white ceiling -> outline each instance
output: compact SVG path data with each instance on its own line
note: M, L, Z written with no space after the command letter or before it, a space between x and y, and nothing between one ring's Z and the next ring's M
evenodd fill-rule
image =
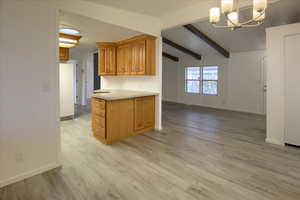
M207 20L192 24L200 30L222 46L226 49L231 52L236 52L258 50L262 50L266 48L266 38L265 29L269 27L292 23L300 22L300 0L284 0L273 4L269 7L267 15L267 19L264 25L254 28L250 28L233 31L225 29L217 29L213 27ZM165 31L161 34L165 37L179 44L200 54L205 55L216 53L216 51L191 33L183 27L177 27ZM163 46L163 50L169 53L171 53L180 57L184 55L180 52L169 46L164 44ZM247 9L241 13L241 20L245 20L251 16L251 9Z
M136 12L147 15L158 17L162 16L170 12L178 10L184 7L192 6L193 4L198 3L201 1L212 1L210 0L84 0L112 7L114 7L130 11Z
M67 26L71 28L75 28L81 31L82 39L81 37L80 44L74 48L79 49L96 49L96 42L113 42L125 39L141 34L141 33L131 30L114 25L109 24L101 22L101 21L82 16L71 13L65 12L60 12L60 23Z

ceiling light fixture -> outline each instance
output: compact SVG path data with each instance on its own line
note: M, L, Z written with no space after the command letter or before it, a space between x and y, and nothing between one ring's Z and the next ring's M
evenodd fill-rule
M221 10L219 7L211 8L210 11L210 22L214 27L219 28L229 28L233 30L239 29L240 28L251 27L255 27L260 25L264 22L266 14L267 4L267 0L253 0L253 18L245 22L239 22L239 15L240 9L239 4L239 0L221 0ZM221 15L221 11L223 15L224 14L227 21L227 25L217 25L218 22L220 22Z
M59 47L68 48L72 48L76 46L76 44L73 44L60 42L59 45Z
M80 33L80 31L76 29L70 28L60 28L59 31L61 33L73 35L79 35Z
M72 35L67 34L61 33L59 35L59 46L65 48L70 48L74 47L79 44L79 39L80 41L81 37L82 36Z
M60 37L59 40L59 42L68 43L77 44L78 42L78 41L73 39L65 38Z

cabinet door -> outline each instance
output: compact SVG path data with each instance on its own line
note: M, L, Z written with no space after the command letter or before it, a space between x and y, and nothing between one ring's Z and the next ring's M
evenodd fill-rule
M117 49L117 73L118 75L122 75L123 74L125 69L124 68L124 48L121 46L120 45Z
M134 42L132 48L132 66L131 73L134 74L138 75L142 75L146 73L146 42L145 40L141 40L141 41Z
M99 50L99 75L103 76L104 75L115 75L116 73L116 48L114 47L101 47Z
M69 59L69 49L67 48L60 47L59 50L59 57L60 61L68 61Z
M155 121L155 97L153 96L149 96L151 97L143 97L137 98L135 99L134 124L135 131L141 130L147 128L154 127Z
M98 61L99 59L99 70L98 68L99 74L97 75L102 76L100 75L105 75L106 71L106 65L105 67L106 60L105 62L106 57L105 56L105 52L106 52L104 48L100 48L99 50L99 54L98 57L99 55Z
M149 96L151 97L144 97L143 100L143 110L144 108L143 114L144 124L144 128L148 128L154 126L155 122L155 100L154 96Z
M141 98L136 98L135 101L135 105L134 114L135 112L134 119L134 129L137 130L135 131L140 130L144 128L144 101L143 97L139 97Z
M108 47L106 50L106 64L107 74L112 75L116 74L116 48L114 47Z
M134 101L133 99L129 99L125 100L117 100L108 102L107 107L107 139L109 143L123 139L128 137L132 135L133 129Z
M127 45L122 45L117 48L117 74L120 75L126 75L130 74L131 66L131 59L132 61L131 54L131 45L129 44L125 44Z

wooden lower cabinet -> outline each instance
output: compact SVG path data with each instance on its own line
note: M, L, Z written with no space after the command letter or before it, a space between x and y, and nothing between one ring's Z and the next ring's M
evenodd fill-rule
M145 129L151 127L155 122L154 109L155 111L155 100L154 96L149 96L151 97L145 97L135 98L135 108L134 110L135 114L134 123L134 127L135 131L137 131Z
M106 136L106 102L103 100L97 99L93 99L92 102L92 130L95 137L100 140L105 140Z
M106 144L110 144L117 141L124 139L130 136L145 132L146 131L153 130L155 125L155 99L154 95L149 97L143 97L121 100L106 101L96 98L92 98L92 129L94 137Z
M132 134L133 126L133 121L134 117L133 115L134 103L133 99L129 99L127 100L121 100L111 101L107 102L107 141L112 142L120 140L128 137Z

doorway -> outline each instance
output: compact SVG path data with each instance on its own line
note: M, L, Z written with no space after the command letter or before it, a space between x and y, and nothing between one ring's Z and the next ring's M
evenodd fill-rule
M101 79L99 75L97 74L99 74L98 69L98 62L99 60L98 53L94 53L93 55L94 73L94 90L99 90L101 87L101 82L100 84Z

